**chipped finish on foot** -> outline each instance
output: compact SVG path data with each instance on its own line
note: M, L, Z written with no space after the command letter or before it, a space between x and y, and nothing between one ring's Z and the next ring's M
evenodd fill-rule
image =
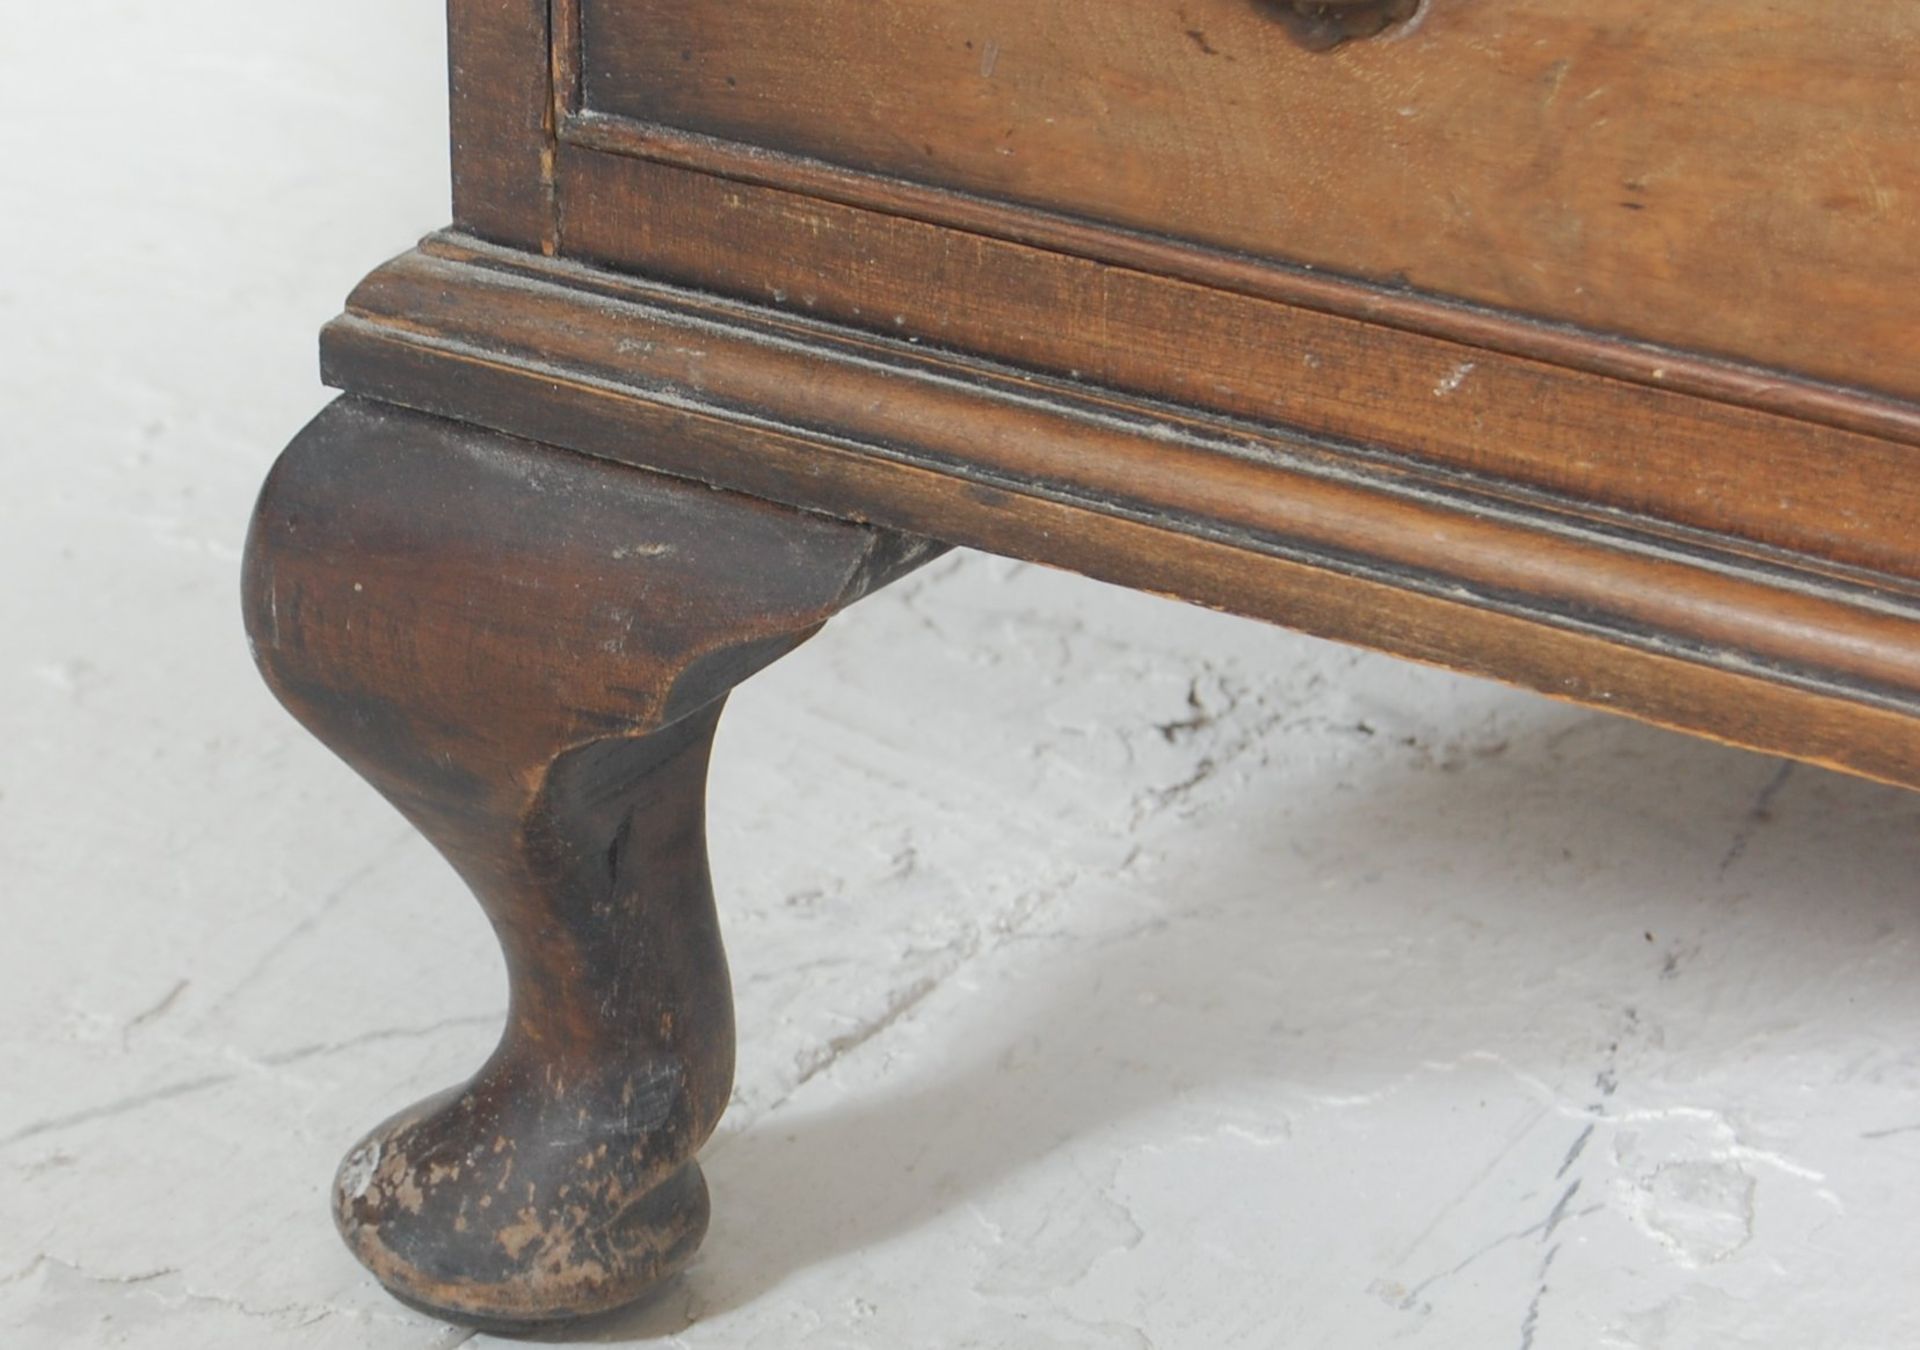
M291 445L265 487L249 539L244 587L248 629L262 673L289 710L379 789L444 853L482 902L506 952L512 1003L501 1045L472 1081L393 1117L349 1153L335 1187L336 1220L354 1253L400 1298L444 1316L486 1324L531 1324L590 1315L633 1301L685 1264L708 1225L707 1190L694 1156L726 1106L733 1071L732 1005L705 854L704 793L710 743L729 688L804 640L840 608L937 553L923 541L786 509L365 401L341 399Z

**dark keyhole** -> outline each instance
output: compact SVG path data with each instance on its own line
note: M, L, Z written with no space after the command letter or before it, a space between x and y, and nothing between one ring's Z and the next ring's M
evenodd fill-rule
M1420 0L1257 0L1259 7L1274 17L1302 47L1314 51L1327 51L1347 41L1371 37L1411 18L1418 9Z

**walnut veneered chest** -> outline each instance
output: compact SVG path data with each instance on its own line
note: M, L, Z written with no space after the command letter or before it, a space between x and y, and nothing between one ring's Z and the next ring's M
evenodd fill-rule
M349 1158L335 1199L354 1250L401 1295L466 1321L539 1323L620 1304L677 1268L705 1231L706 1194L694 1156L727 1100L732 1021L701 836L705 753L727 691L854 600L952 543L1034 560L1500 679L1717 738L1920 787L1920 9L1904 0L737 0L451 0L454 226L368 276L322 340L326 375L347 393L290 448L264 492L246 563L248 623L264 673L290 707L410 816L470 880L507 948L515 998L502 1048L470 1083L381 1127Z

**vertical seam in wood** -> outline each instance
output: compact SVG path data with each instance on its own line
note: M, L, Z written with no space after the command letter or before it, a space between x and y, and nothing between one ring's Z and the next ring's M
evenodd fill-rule
M545 43L547 50L547 86L542 118L543 141L540 154L541 188L545 211L541 240L542 253L550 258L559 254L559 196L557 174L558 129L561 122L563 93L571 64L567 26L573 16L566 0L548 0L545 9Z
M549 27L552 55L553 126L557 128L566 117L579 110L582 102L582 30L579 0L549 0Z

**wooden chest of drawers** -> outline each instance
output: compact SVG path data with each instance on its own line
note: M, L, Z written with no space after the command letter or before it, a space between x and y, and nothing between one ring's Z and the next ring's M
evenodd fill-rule
M508 949L515 999L502 1049L472 1082L383 1126L347 1160L336 1201L349 1243L400 1295L467 1321L537 1323L618 1305L677 1269L704 1232L707 1200L694 1155L727 1100L733 1029L701 835L705 751L727 691L852 601L952 543L1068 568L1901 784L1920 777L1920 9L1889 0L1188 0L1181 6L1086 0L737 0L452 0L454 227L369 275L322 339L326 375L347 393L291 447L265 489L246 562L248 623L263 670L285 702L430 835L474 886Z

